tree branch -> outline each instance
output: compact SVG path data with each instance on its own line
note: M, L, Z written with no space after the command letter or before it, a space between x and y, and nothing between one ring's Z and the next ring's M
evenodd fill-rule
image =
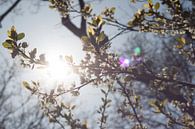
M80 28L82 33L85 34L86 34L86 20L84 16L82 14ZM85 6L85 2L83 0L79 0L80 10L80 12L82 12L82 8L83 10Z
M12 6L5 11L0 17L0 24L6 16L19 4L20 1L21 3L21 0L16 0L12 5Z
M82 17L81 15L81 19L80 28L78 27L74 24L73 23L70 18L69 15L65 17L62 17L62 24L69 30L78 37L80 38L85 35L86 35L86 20L83 15ZM79 0L80 11L80 13L85 6L85 4L84 0Z
M129 94L126 89L125 87L119 79L117 79L117 83L119 84L122 89L122 90L126 97L128 101L128 102L132 109L135 117L141 129L144 129L142 122L138 116L137 112L129 96Z

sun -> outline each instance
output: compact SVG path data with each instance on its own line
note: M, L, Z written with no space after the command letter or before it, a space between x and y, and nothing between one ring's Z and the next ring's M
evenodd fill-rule
M62 57L54 55L54 56L51 55L47 57L48 65L46 69L48 73L52 80L53 79L59 81L64 81L62 80L69 78L72 73L72 71L70 67L62 58Z
M67 82L74 81L75 77L75 74L72 69L70 65L68 65L68 64L63 57L63 56L56 55L50 54L48 54L48 56L46 58L48 62L48 64L46 68L47 73L50 78L50 79L60 82Z
M72 68L65 60L65 56L64 58L58 54L54 53L47 53L46 56L46 61L49 63L42 69L40 69L40 72L42 76L41 80L43 81L47 88L49 88L53 87L57 84L68 84L66 85L73 83L76 79L77 81L78 75L74 73Z

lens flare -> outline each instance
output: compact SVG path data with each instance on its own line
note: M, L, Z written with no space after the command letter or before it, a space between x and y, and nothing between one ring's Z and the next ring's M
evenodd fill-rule
M137 56L141 55L141 48L140 47L136 47L134 50L134 54Z
M120 66L124 68L126 67L133 66L140 64L143 60L143 56L142 51L140 47L137 47L132 50L134 50L131 56L129 57L131 58L126 58L125 56L121 56L119 59Z
M130 60L124 57L120 57L119 60L120 66L123 67L129 67L130 63Z

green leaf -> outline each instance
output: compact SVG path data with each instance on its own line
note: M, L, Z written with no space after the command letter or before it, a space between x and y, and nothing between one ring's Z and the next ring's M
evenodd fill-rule
M152 112L156 113L160 113L161 112L159 108L156 100L149 100L149 106L150 106L154 108L154 111Z
M31 91L32 91L32 88L31 88L29 83L27 81L23 81L22 83L25 88Z
M104 33L104 31L102 31L98 37L97 40L97 42L102 42L105 38L106 37Z
M154 2L152 0L148 0L148 3L152 4Z
M96 22L98 27L100 27L103 23L103 19L101 15L100 15L96 17Z
M144 6L143 4L144 8L149 8L149 4L144 4Z
M82 36L81 39L84 43L89 44L90 43L90 39L86 36Z
M57 7L53 5L49 5L49 8L52 9L56 8Z
M6 42L7 42L11 44L13 43L14 45L14 41L10 39L6 39L5 43Z
M23 33L19 33L17 36L17 40L20 40L24 38L25 36L25 34Z
M11 28L12 29L8 31L8 37L14 40L18 39L17 38L17 34L16 29L13 25Z
M131 21L128 22L128 27L132 27L133 26L133 22Z
M157 10L160 8L160 4L161 3L157 2L154 7L156 11Z
M94 29L90 26L89 26L87 30L88 34L93 36L95 33Z
M180 41L182 44L186 44L186 39L182 37L181 36Z
M113 7L110 9L110 13L114 14L116 9L117 8Z
M180 49L184 47L183 46L187 43L186 42L185 38L181 37L179 37L175 39L178 41L178 45L177 43L176 48Z
M86 5L82 11L83 12L87 14L90 14L92 11L91 5Z
M7 42L3 42L2 44L4 48L10 49L14 49L13 48L12 44L11 44Z

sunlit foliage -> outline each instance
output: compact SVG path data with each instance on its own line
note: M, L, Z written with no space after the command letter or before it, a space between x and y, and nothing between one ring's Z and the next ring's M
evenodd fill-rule
M118 96L123 96L122 105L119 106L118 113L123 115L120 119L127 117L129 121L135 123L130 127L133 129L139 129L152 128L146 120L143 111L143 98L142 94L137 94L132 87L138 82L147 83L151 93L151 98L147 98L147 104L150 112L155 113L157 120L159 116L158 114L164 115L167 121L165 127L170 128L181 128L190 129L195 128L195 105L194 101L195 97L194 92L195 84L182 78L179 72L175 66L164 67L157 72L152 68L151 61L145 58L141 47L135 47L131 56L130 57L120 56L109 51L112 44L112 40L118 36L120 36L124 33L133 31L138 32L150 32L159 35L174 37L177 42L171 49L173 52L176 48L179 55L180 53L190 64L194 64L195 53L194 44L194 26L192 23L192 17L194 12L187 11L182 8L181 0L163 0L156 2L149 0L143 2L143 8L139 9L129 21L127 21L125 25L115 18L116 8L112 7L107 8L98 14L93 14L93 9L90 4L85 4L84 0L78 0L80 9L73 7L75 1L69 0L50 0L50 8L55 9L62 15L62 24L75 34L75 36L79 37L83 43L83 47L82 50L86 52L85 57L79 64L76 64L71 56L66 56L64 58L72 69L80 76L80 85L72 84L70 88L66 89L60 85L55 89L52 89L49 93L42 90L39 82L28 82L24 81L23 85L35 95L38 96L43 110L51 122L55 122L61 125L62 128L66 128L65 127L62 121L64 121L73 129L79 128L84 129L88 128L88 125L86 121L75 118L72 112L76 108L76 105L69 105L59 100L59 96L70 93L75 96L78 96L80 89L89 84L93 85L97 85L97 89L102 85L106 86L100 90L103 94L102 103L97 111L100 116L98 122L100 129L107 128L107 120L109 116L106 111L111 106L112 102L108 95L111 91L114 94L121 94ZM29 66L33 69L35 65L48 65L46 60L44 54L42 54L37 57L37 50L35 47L32 51L27 51L29 48L28 43L22 41L25 35L24 33L18 33L14 26L8 32L8 37L3 44L3 46L11 51L12 58L19 56L21 59L21 65L25 66ZM70 16L73 13L80 14L81 20L80 28L75 26L71 21ZM115 36L111 37L104 32L104 27L108 25L118 29L118 32ZM168 11L167 17L159 10L164 5ZM130 0L130 4L136 4L140 0Z

